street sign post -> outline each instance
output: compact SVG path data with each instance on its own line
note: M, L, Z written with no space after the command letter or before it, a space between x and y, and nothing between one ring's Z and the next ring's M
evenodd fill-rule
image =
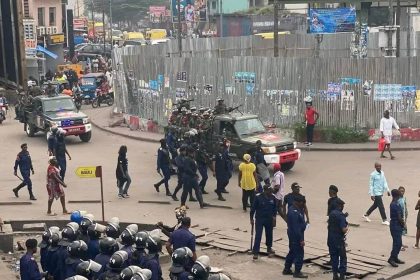
M105 221L104 206L103 185L102 170L102 166L87 166L83 167L78 167L75 171L76 175L81 178L100 178L101 197L102 217L102 221Z

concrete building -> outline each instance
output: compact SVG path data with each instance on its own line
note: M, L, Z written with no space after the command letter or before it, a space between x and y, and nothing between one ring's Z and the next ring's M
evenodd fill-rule
M221 14L231 14L237 12L246 10L250 8L250 0L208 0L209 14L211 16Z
M24 18L30 19L34 19L37 27L38 36L48 34L58 34L62 33L62 7L61 0L22 0L23 6L23 12Z

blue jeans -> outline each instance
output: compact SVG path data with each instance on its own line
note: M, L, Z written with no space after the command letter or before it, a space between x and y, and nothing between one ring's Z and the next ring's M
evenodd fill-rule
M273 239L273 222L271 216L268 220L268 218L264 219L256 219L255 224L255 237L253 249L253 253L255 254L259 253L260 249L260 244L261 242L263 229L265 230L266 242L267 249L272 247Z
M57 161L60 169L60 176L63 181L64 181L64 179L66 171L66 158L64 157L65 158L59 157L57 157Z
M333 273L337 273L344 274L346 273L347 265L347 259L345 245L344 241L335 241L337 242L332 242L328 244L330 256L331 257L332 269Z
M290 269L293 263L295 266L295 273L299 273L301 271L303 264L304 252L304 248L305 247L301 246L300 241L291 239L289 234L288 233L289 239L289 252L287 256L286 255L285 266L285 270L290 270Z
M390 230L393 242L392 245L392 249L390 257L390 260L397 260L402 246L402 228L399 224L395 224L391 222L390 226Z

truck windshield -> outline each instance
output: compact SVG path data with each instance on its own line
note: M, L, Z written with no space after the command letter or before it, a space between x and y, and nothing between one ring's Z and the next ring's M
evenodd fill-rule
M235 129L240 136L255 134L260 133L264 133L265 129L262 123L258 118L253 118L255 119L240 120L236 121L234 125Z
M82 78L81 81L81 85L84 86L91 86L96 85L96 79L93 77L89 78Z
M56 99L46 100L43 103L44 108L44 112L50 112L69 111L75 111L75 107L73 102L71 98L64 98L60 99Z

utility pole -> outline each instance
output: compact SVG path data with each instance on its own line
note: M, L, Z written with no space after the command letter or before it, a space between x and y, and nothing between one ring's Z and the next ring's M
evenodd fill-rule
M112 0L109 0L109 14L110 30L110 37L111 35L110 39L111 47L112 49L113 43L113 31L112 33L113 28L112 13Z
M223 0L219 0L219 9L220 25L220 37L223 37L224 32L222 31L224 31L223 22Z
M274 57L278 57L279 56L278 41L278 31L279 25L278 27L279 13L279 7L278 0L275 0L274 5L274 38L273 36L274 42Z
M179 0L177 0L177 7L178 25L178 43L179 57L182 57L182 33L181 16L181 1Z
M391 57L393 52L392 47L392 34L393 16L393 9L392 0L389 0L389 7L388 5L389 10L388 27L388 47L387 56Z
M400 27L397 27L396 34L396 57L400 57ZM400 26L400 22L401 10L400 0L397 0L396 20L396 21L395 25Z
M92 1L91 3L92 5L91 15L92 19L92 25L93 35L94 43L96 38L95 25L94 10L94 4L93 0Z
M105 0L102 0L102 15L103 31L103 50L105 56L106 50L106 36L105 19Z

